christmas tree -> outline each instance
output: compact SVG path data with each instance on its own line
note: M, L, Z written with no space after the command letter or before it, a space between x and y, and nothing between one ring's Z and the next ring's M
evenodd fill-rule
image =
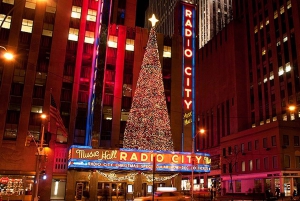
M166 103L166 98L164 92L163 80L162 75L162 70L160 62L155 28L155 24L156 20L154 14L150 20L152 20L152 27L150 31L149 37L141 68L130 112L128 118L125 130L124 137L123 147L128 149L151 150L158 150L173 151L173 144L169 118Z

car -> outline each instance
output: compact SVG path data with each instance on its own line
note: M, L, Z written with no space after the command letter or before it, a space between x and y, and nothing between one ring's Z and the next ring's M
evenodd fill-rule
M183 195L182 193L178 191L166 192L161 192L157 191L159 192L155 192L154 197L154 201L189 201L191 200L190 196ZM135 201L152 201L153 196L149 196L145 197L138 197L133 200Z

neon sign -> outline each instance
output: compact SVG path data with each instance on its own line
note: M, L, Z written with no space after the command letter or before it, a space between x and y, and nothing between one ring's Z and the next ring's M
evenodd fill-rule
M157 171L168 171L187 172L191 171L193 166L195 172L210 172L210 167L211 160L209 154L199 153L195 153L194 158L194 165L192 165L193 158L189 152L150 151L146 150L117 149L112 150L102 149L93 149L88 146L72 146L69 151L69 155L68 168L98 168L116 170L152 170L154 158L156 158L156 163L155 161Z
M183 46L184 50L183 51L183 94L184 114L184 118L183 116L185 126L189 124L193 123L193 119L194 101L194 91L195 57L195 10L193 6L189 6L185 3L182 8L182 26Z

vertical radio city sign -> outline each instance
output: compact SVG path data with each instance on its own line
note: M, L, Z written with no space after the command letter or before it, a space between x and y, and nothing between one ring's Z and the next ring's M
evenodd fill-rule
M195 9L194 5L187 4L183 3L182 8L182 25L183 47L183 61L182 65L183 73L183 79L182 86L183 90L182 94L183 98L184 116L183 120L185 126L190 125L194 130L195 118L194 116L195 112L195 105L194 101L195 97L195 77L194 79L195 73L195 59L196 41L195 39L196 35L195 31L196 25L196 16Z

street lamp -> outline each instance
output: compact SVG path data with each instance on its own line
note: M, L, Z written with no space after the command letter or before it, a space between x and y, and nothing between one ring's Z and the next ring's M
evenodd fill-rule
M0 48L4 49L5 50L5 54L4 52L3 57L7 60L12 60L14 56L13 55L12 53L8 52L6 48L4 46L0 46Z
M191 178L192 176L191 183L191 190L192 188L191 196L191 200L193 201L194 199L194 167L195 151L194 149L195 145L195 139L197 135L196 135L192 137L192 158L191 156L192 162L192 169ZM202 127L199 131L200 134L204 134L205 132L205 131Z
M40 174L40 170L41 156L45 155L44 154L43 141L44 143L44 131L45 127L44 125L44 121L47 117L47 115L43 114L41 116L42 120L41 137L39 146L37 148L37 154L36 171L35 188L35 190L34 201L38 201L39 200L38 196L39 180Z

